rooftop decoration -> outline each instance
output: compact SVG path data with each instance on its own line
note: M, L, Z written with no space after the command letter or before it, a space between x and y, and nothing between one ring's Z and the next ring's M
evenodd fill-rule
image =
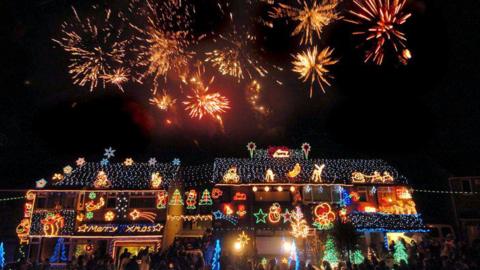
M402 232L423 232L427 231L424 224L420 214L408 215L397 215L377 213L369 213L352 212L348 216L351 221L355 226L358 231L364 231L393 232L397 231Z

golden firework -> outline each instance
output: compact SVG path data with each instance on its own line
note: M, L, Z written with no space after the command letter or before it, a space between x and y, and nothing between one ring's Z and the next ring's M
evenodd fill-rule
M116 85L121 89L120 85L128 80L128 75L122 67L124 63L127 41L120 38L122 34L121 30L112 26L111 22L112 14L111 10L107 9L103 15L103 20L98 20L94 18L87 18L82 20L79 16L75 8L72 7L74 18L72 22L64 22L61 26L61 37L58 39L52 39L55 43L62 47L64 51L68 53L70 57L69 74L71 74L74 84L81 86L89 85L90 91L92 91L98 86L98 82L102 81L104 87L107 80Z
M299 74L299 78L303 80L303 82L310 80L310 98L312 97L313 91L313 86L314 82L317 82L324 93L325 91L323 84L330 86L329 79L334 77L330 73L329 66L336 64L339 60L332 58L333 49L327 47L318 53L317 47L315 45L314 47L306 50L293 56L295 58L292 62L293 66L293 71Z
M286 18L298 23L292 33L292 36L302 34L300 44L313 44L313 38L315 34L319 39L323 29L323 28L332 22L341 18L340 14L337 10L338 0L328 0L324 3L320 3L316 0L311 1L303 0L303 2L297 1L298 7L280 3L269 12L269 16L276 19L281 18Z
M106 83L116 85L122 92L124 91L122 85L123 84L127 82L128 82L130 74L130 70L126 68L121 67L114 70L113 69L113 73L109 74L105 74L101 76L105 81Z
M139 27L130 22L130 26L138 32L137 39L140 42L134 50L137 54L136 61L136 67L145 68L137 80L141 81L148 76L153 76L153 86L152 91L155 95L159 85L159 79L166 78L168 72L173 71L179 73L188 67L189 61L195 53L189 49L196 41L190 31L190 12L189 6L184 6L178 1L159 1L144 0L145 5L140 8L134 4L129 9L134 10L139 16L146 17L147 25ZM131 2L140 5L141 0L135 0Z
M225 45L221 48L204 53L206 54L205 62L209 62L215 68L223 75L227 75L235 78L239 81L244 79L246 77L251 79L256 75L263 77L267 75L268 71L254 56L251 50L253 44L256 40L254 36L249 33L245 28L243 31L238 32L234 30L230 33L226 35L219 35L219 40Z
M412 14L403 11L407 0L353 0L355 5L354 9L348 11L352 17L345 20L351 23L357 25L363 29L359 31L353 32L353 34L363 36L364 40L368 45L364 58L365 62L372 61L378 65L382 64L385 54L385 50L388 43L394 50L399 60L405 64L411 58L411 54L406 45L407 38L404 33L398 29Z
M184 83L188 85L191 89L192 93L186 96L186 100L182 103L185 105L185 110L188 111L191 118L195 118L202 119L204 115L208 115L222 123L222 120L220 115L230 108L228 99L217 92L213 93L208 92L210 87L214 81L213 75L210 80L206 83L203 80L204 68L198 67L197 72L191 76L187 81L184 77Z
M149 98L150 104L154 105L160 109L161 110L166 111L175 104L176 100L177 99L173 99L170 95L167 94L165 90L164 90L162 95L158 97L154 97L150 99Z

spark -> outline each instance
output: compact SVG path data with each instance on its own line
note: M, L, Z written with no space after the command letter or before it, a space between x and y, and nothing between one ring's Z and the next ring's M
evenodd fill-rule
M337 10L338 0L327 0L326 3L320 3L316 0L311 1L303 0L303 2L297 1L298 7L291 6L286 4L280 3L269 12L269 16L275 19L286 18L297 23L291 35L294 36L301 34L300 44L313 44L313 38L315 34L319 39L324 27L328 25L332 22L342 18Z
M123 93L124 91L122 84L126 83L129 79L130 73L129 69L128 69L121 67L119 68L114 70L112 74L108 74L102 75L102 79L104 79L106 83L112 84L117 86Z
M106 81L111 82L121 89L121 84L128 80L127 73L122 69L126 52L126 47L128 41L120 38L123 32L118 28L113 27L111 22L112 16L111 10L107 9L102 20L97 20L94 18L89 18L81 19L78 14L75 8L72 7L74 18L72 22L65 21L61 26L61 37L57 39L51 39L57 44L70 56L69 72L75 85L84 86L88 84L91 92L97 87L100 80L105 88Z
M192 93L186 96L186 99L183 103L191 118L196 118L201 119L205 116L208 115L217 120L222 124L222 119L220 115L230 108L228 99L217 92L213 93L208 92L214 80L214 75L206 84L203 80L204 68L198 67L197 72L192 75L188 80L184 79L184 83L188 85L191 89Z
M144 72L137 78L140 82L146 77L153 76L153 86L152 91L155 95L159 85L159 79L166 78L168 72L172 71L179 73L186 69L194 53L190 48L196 41L191 32L191 13L189 5L182 5L180 1L158 1L145 0L145 7L139 9L133 4L130 9L135 9L138 15L146 17L147 25L139 27L130 22L130 26L140 34L136 37L140 44L133 50L137 53L136 62L137 67L144 68ZM132 1L138 4L139 0Z
M166 111L175 104L176 100L177 99L173 99L170 95L167 94L165 90L164 90L162 95L158 97L154 97L150 99L149 98L150 104L154 105L161 110Z
M260 96L262 88L261 87L260 83L255 80L254 80L247 86L246 91L246 93L247 101L255 112L261 115L265 116L269 114L269 112L265 105L260 104Z
M406 45L407 38L405 34L397 28L405 23L412 14L403 11L407 0L354 0L355 8L348 11L353 16L345 20L364 29L359 31L353 32L353 35L363 36L365 43L369 43L369 48L367 48L364 59L365 62L372 61L377 65L381 65L383 61L387 44L394 50L400 62L406 64L411 57L411 54Z
M225 35L219 34L219 40L223 43L223 47L212 50L205 53L206 57L204 62L209 62L213 67L217 69L220 74L230 76L235 78L239 81L245 78L251 79L255 76L265 77L269 73L266 67L256 59L251 49L256 41L256 38L245 29L238 31L235 28L233 31Z
M339 60L332 58L333 49L327 47L318 53L317 47L315 45L312 49L308 49L305 51L297 54L293 56L294 60L292 61L293 67L293 71L299 74L299 78L304 80L303 82L310 80L310 98L312 97L313 91L313 86L314 82L317 82L324 93L325 91L323 84L330 86L329 78L334 78L330 75L329 66L336 64Z

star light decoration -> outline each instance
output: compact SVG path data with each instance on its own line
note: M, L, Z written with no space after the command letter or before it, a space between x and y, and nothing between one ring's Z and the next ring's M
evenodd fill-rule
M148 162L148 163L150 166L154 166L158 163L157 162L156 158L150 158Z
M63 173L68 175L72 173L73 169L72 167L68 165L69 166L65 166L63 169Z
M47 181L43 178L36 181L36 188L39 188L40 189L45 187L47 183Z
M132 158L128 158L122 163L126 166L131 166L135 163L134 162Z
M107 158L103 158L100 162L100 165L103 166L107 166L109 164L109 160Z
M246 246L250 240L250 239L246 233L244 232L246 231L242 231L240 235L239 233L237 240L240 244L242 248Z
M286 208L284 213L280 215L283 217L283 223L291 222L292 221L291 218L291 212L287 209L289 208Z
M81 166L85 165L86 161L85 158L81 157L80 157L75 161L77 162L75 162L78 167L83 167Z
M329 78L330 79L334 77L330 74L329 66L336 64L339 60L332 57L333 49L329 47L325 48L319 52L316 46L312 47L314 48L309 48L302 52L293 55L293 60L292 62L293 66L292 71L293 71L299 74L299 79L301 79L305 82L310 81L310 92L309 97L311 98L313 94L313 86L315 82L320 86L321 90L325 93L324 84L330 86Z
M266 217L269 215L267 214L260 208L257 213L254 213L254 215L256 219L256 223L259 224L257 223L262 223L266 224Z
M115 151L117 150L115 150L111 147L107 148L106 147L104 154L105 157L109 159L115 156Z
M175 158L172 160L172 164L175 166L180 166L181 162L179 158Z

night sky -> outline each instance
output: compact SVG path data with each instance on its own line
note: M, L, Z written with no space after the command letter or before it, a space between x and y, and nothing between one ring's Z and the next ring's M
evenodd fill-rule
M184 164L199 163L217 157L230 156L247 157L246 142L255 141L260 148L278 144L297 148L305 141L313 146L312 156L337 158L352 157L383 158L396 165L418 188L445 188L444 183L449 175L472 175L480 173L477 158L480 153L479 127L480 111L479 70L480 2L474 0L452 1L409 1L408 8L413 14L404 27L413 59L407 67L389 61L381 67L362 63L362 51L355 48L359 40L351 36L352 27L344 22L337 22L327 28L319 46L332 45L341 62L331 70L335 78L325 94L316 89L312 99L308 99L308 85L302 84L290 70L291 54L298 51L298 37L290 37L291 25L278 23L274 29L253 28L263 38L260 43L265 51L265 61L284 67L286 71L274 75L283 79L285 85L277 86L271 77L263 80L262 100L273 112L266 118L258 119L243 98L245 85L221 77L218 82L223 92L232 102L232 109L224 115L224 132L210 120L195 121L180 116L176 125L164 126L165 115L148 103L149 92L146 85L126 84L124 94L110 87L90 93L87 87L74 86L67 74L68 59L61 49L55 48L51 38L58 37L61 22L71 15L71 1L25 0L0 2L3 19L0 38L2 42L0 108L0 175L2 188L17 188L32 187L35 180L49 177L66 165L74 165L75 158L82 156L91 161L100 161L104 148L111 146L116 149L118 162L130 156L139 161L146 161L151 155L162 161L169 161L178 156ZM216 31L224 31L223 21L210 12L207 4L198 13L196 27L201 30L213 26ZM80 12L87 9L93 2L83 1L76 6Z

